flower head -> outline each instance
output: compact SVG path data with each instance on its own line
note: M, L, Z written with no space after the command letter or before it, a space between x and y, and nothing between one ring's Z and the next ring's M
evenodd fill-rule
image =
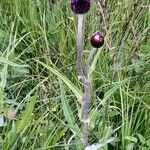
M90 0L71 0L71 8L74 13L79 14L83 14L88 12L90 8Z
M98 48L102 47L104 43L104 39L103 35L99 32L96 32L92 35L91 40L91 45L96 48Z

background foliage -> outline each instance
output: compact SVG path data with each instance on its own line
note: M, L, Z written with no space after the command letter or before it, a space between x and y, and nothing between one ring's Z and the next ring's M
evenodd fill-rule
M82 87L78 82L76 70L76 27L77 19L70 9L70 5L67 0L42 0L0 0L0 149L41 150L48 149L53 150L57 149L74 150L82 150L82 142L80 138L82 135L82 128L80 120L80 115L82 92ZM149 79L150 69L149 20L149 0L107 0L104 6L101 0L92 0L90 12L84 17L84 55L85 57L91 48L89 40L92 33L99 30L105 35L105 44L102 49L98 50L91 64L90 73L92 96L92 100L90 110L90 143L107 143L107 140L113 137L114 141L104 146L102 149L107 150L150 150L150 84Z

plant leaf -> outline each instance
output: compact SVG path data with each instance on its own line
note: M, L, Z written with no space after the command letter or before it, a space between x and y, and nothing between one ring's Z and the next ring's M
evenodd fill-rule
M61 101L64 114L65 117L67 122L68 122L68 125L71 130L75 133L77 133L75 134L81 137L81 133L79 128L77 124L76 123L73 113L72 109L71 108L67 99L66 100L65 90L62 82L60 78L59 81L61 93Z
M100 144L94 144L85 148L85 150L97 150L105 146L109 143L110 143L116 139L114 138L113 138L106 140L104 143Z
M23 112L21 116L21 121L19 118L18 120L14 125L12 129L10 131L5 139L4 138L3 145L3 149L11 149L11 147L15 142L16 141L19 134L21 134L21 132L27 128L30 122L30 119L35 105L37 97L37 94L35 94L35 95L29 98L29 101L27 105L25 110Z
M19 65L8 60L4 58L0 57L0 62L14 67L29 67L29 65Z
M123 138L129 141L131 141L137 143L137 138L130 136L126 136Z
M128 78L126 79L125 79L119 82L120 83L115 83L117 84L112 87L114 88L112 88L106 92L106 95L105 93L103 100L102 101L103 105L111 96L115 91L129 80L129 78Z
M4 126L4 119L3 115L0 114L0 127Z
M34 60L36 61L43 66L49 70L55 75L59 77L69 88L71 91L72 89L72 91L75 95L80 103L82 103L82 101L81 101L83 93L82 94L81 90L77 89L79 88L77 87L69 80L57 70L40 61L38 60Z

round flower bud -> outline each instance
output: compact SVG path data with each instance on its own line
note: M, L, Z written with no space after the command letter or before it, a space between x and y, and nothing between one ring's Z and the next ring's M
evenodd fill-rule
M104 43L104 39L103 35L99 32L96 32L92 35L91 40L91 44L94 48L98 48L102 47Z
M83 14L88 12L90 8L90 0L71 0L71 8L74 13L79 14Z

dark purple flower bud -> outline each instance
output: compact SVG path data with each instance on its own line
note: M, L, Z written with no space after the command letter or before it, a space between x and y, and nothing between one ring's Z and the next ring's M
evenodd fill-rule
M88 12L90 8L90 0L71 0L71 8L74 13L79 14L83 14Z
M103 35L99 32L96 32L92 35L91 40L91 45L96 48L98 48L102 47L104 43L104 39Z

